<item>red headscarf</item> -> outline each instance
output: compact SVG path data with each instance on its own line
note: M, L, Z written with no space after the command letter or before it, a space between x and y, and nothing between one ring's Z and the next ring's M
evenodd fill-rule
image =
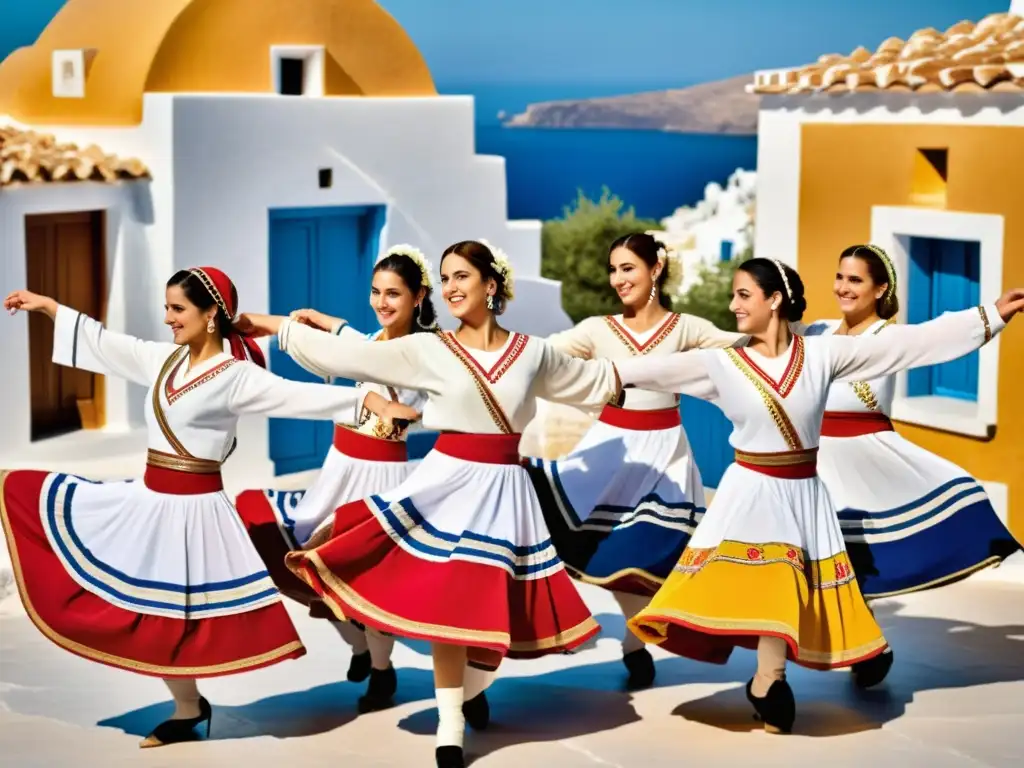
M220 270L212 267L195 267L188 271L197 277L212 296L218 306L231 321L235 319L237 308L233 305L232 297L234 286L229 277ZM227 336L233 358L240 360L249 360L263 368L267 367L265 358L262 351L254 339L244 337L235 331Z

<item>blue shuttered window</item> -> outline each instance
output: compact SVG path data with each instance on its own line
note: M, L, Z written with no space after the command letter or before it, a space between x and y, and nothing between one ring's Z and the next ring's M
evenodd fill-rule
M727 240L722 240L720 244L720 261L729 261L732 259L734 247L734 242Z
M910 251L908 285L908 323L920 323L936 317L944 312L966 309L979 304L980 246L979 242L912 237L910 241ZM908 396L941 396L973 401L977 401L979 352L975 352L945 364L911 370L908 374Z

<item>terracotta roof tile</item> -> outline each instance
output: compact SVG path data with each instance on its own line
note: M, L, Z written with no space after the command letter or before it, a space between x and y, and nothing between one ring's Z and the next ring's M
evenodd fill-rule
M90 181L112 182L121 179L149 178L149 169L138 159L123 159L105 153L97 146L91 145L83 149L72 143L58 143L54 136L0 125L0 186L27 183Z
M926 92L1024 92L1024 18L1014 14L996 12L976 24L968 21L957 22L943 33L931 28L918 30L906 42L896 37L887 38L873 53L860 46L848 55L828 54L821 56L816 63L790 69L761 71L755 74L755 82L747 86L747 92L763 94L845 93L878 89Z

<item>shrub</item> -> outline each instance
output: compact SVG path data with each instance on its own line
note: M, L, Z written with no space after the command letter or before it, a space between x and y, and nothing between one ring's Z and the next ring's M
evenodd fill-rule
M731 300L733 278L739 265L753 256L752 251L748 250L728 261L717 262L710 265L701 265L699 269L699 281L691 286L687 292L673 301L674 311L700 316L710 321L723 330L737 331L735 317L728 307Z

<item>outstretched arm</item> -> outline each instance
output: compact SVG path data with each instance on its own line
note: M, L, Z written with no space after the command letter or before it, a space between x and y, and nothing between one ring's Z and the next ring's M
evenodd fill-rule
M631 386L645 390L688 395L700 399L711 401L718 399L718 391L710 375L708 365L708 357L713 352L702 350L693 350L664 356L642 356L629 358L615 363L621 383L625 387Z
M593 340L589 332L589 325L592 319L588 318L570 329L550 335L545 340L553 349L573 357L585 359L592 359L594 352Z
M540 339L531 339L531 343L543 343L543 351L539 368L534 381L534 392L538 397L554 402L586 408L596 408L617 400L620 390L615 369L609 360L584 360L564 354Z
M857 337L832 336L822 340L829 346L833 378L845 381L876 378L918 367L943 363L956 359L977 349L992 338L1004 328L1007 321L1024 307L1024 291L1007 293L997 304L977 307L957 312L948 312L933 320L921 324L892 326L883 334L866 338Z
M689 338L690 332L694 333L696 342L692 347L700 349L716 349L741 346L745 345L749 337L744 334L722 330L706 319L695 316L683 315L685 319L692 327L687 334Z
M240 368L229 391L228 408L234 415L259 414L273 417L315 420L331 420L336 423L352 426L357 425L367 391L356 387L346 387L287 380L248 362L234 363Z

